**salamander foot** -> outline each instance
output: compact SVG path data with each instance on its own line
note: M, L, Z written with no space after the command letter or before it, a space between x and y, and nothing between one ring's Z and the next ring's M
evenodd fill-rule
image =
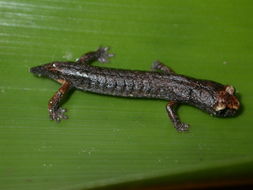
M67 110L63 108L60 107L56 110L49 110L49 116L51 120L55 120L55 121L59 122L63 119L68 119L68 117L64 114Z
M114 56L114 54L108 52L110 48L108 47L101 47L96 51L98 56L98 61L101 63L105 63L109 62L109 58Z
M175 127L178 132L184 132L189 130L189 125L184 123L180 123L182 122L175 124Z

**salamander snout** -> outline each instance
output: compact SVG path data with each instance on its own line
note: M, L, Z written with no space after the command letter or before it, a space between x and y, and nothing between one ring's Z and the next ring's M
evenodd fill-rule
M50 63L46 64L30 68L30 72L40 77L42 76L44 77L55 78L55 67L56 63Z
M42 66L38 66L30 68L30 72L38 76L42 76L45 71L44 72L44 67Z
M238 99L234 94L235 94L235 91L233 87L229 85L227 86L225 86L224 90L219 91L217 99L217 102L214 107L216 115L222 117L230 117L235 115L240 106L240 103Z

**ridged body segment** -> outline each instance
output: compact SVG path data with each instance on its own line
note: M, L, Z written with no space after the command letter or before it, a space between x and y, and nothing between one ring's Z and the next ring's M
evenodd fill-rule
M59 64L56 68L61 78L71 82L74 87L81 90L102 94L117 96L141 98L149 98L162 99L184 103L187 103L205 109L205 107L212 107L216 102L216 95L217 91L225 87L217 82L196 79L176 74L170 74L162 72L148 71L138 71L98 67L85 64L73 63L67 63L65 64Z

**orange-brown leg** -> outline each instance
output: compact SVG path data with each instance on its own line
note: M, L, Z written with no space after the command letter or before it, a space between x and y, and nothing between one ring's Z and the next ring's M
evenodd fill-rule
M176 113L176 109L175 111L177 104L177 102L171 101L166 105L166 109L168 113L168 115L173 124L177 131L181 132L186 131L188 130L189 126L188 124L182 123L179 119L178 115Z
M48 104L48 108L50 119L54 120L58 122L62 119L67 119L67 116L64 114L66 111L67 110L61 107L60 106L62 101L67 93L70 89L71 87L71 83L66 81L57 81L60 82L62 85L54 95L49 101Z
M166 65L162 63L159 61L154 61L152 65L152 69L156 71L161 71L165 73L170 74L175 73L173 70Z
M99 49L95 51L89 52L80 57L77 61L79 63L87 64L91 64L92 62L99 61L101 63L107 63L109 60L109 58L114 56L115 55L108 52L109 51L109 47L100 47Z

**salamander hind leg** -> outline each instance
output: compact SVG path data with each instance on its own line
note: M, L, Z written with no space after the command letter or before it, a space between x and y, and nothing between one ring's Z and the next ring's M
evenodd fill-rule
M65 115L66 109L65 109L59 106L62 102L62 101L71 87L71 84L68 82L64 81L63 80L62 85L59 89L49 101L48 106L49 116L51 120L54 120L58 122L63 119L67 119L68 117Z
M152 65L152 69L156 71L162 71L162 72L170 74L175 73L172 69L167 66L159 61L154 61Z
M181 122L179 119L178 115L176 113L176 109L175 111L177 104L177 103L172 101L170 102L166 105L166 109L168 113L168 115L173 124L177 131L181 132L186 131L188 131L189 127L189 125Z
M101 63L107 63L109 60L109 58L114 56L114 54L107 52L109 51L109 47L100 47L98 50L89 52L80 57L76 62L86 64L91 64L92 62L99 61Z

